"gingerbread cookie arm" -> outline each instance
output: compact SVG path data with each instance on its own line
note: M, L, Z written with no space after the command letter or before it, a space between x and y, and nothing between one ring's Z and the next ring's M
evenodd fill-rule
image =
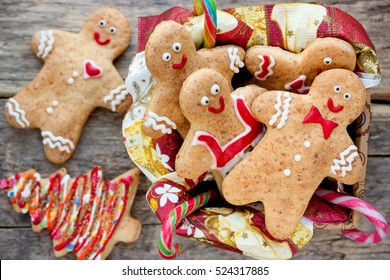
M248 70L255 78L258 84L266 87L270 89L284 88L286 78L283 74L291 75L293 73L288 73L289 69L292 63L296 65L299 60L299 55L293 54L286 51L282 49L277 47L265 46L253 46L247 50L245 60L245 65ZM295 69L296 72L299 69Z
M210 49L202 49L198 51L198 54L202 56L204 60L204 65L217 71L224 75L226 79L230 81L234 74L239 73L240 69L244 66L245 50L240 47L232 45L228 45Z
M102 96L98 100L98 106L108 109L114 112L117 112L121 114L127 113L126 112L131 105L133 101L131 96L127 90L123 80L119 73L115 69L112 65L112 70L106 73L100 78L104 78L104 89L101 90Z
M265 124L268 128L273 127L281 127L285 124L288 113L292 102L295 97L294 95L288 92L278 91L270 91L262 94L257 97L254 101L252 105L252 112L255 118L259 121Z
M38 32L33 35L31 42L31 48L38 58L45 60L52 52L58 45L58 40L65 38L75 37L78 35L58 30L54 30L51 29L47 30L43 30Z
M176 172L179 177L190 179L196 181L201 175L209 170L213 163L213 159L210 154L206 147L201 145L196 145L195 133L190 130L179 152L176 157L175 166ZM194 165L194 159L197 162Z
M340 150L340 154L336 155L331 164L329 171L329 176L334 178L342 183L347 184L353 184L359 181L361 174L362 168L362 164L361 160L359 156L358 148L354 145L352 141L348 141L349 145Z
M254 85L247 85L249 86L242 87L235 90L232 94L232 95L239 96L244 96L245 102L250 109L255 99L261 94L267 92L267 89Z

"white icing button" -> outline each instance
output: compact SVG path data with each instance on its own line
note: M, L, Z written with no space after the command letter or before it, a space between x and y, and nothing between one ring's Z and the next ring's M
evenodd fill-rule
M291 174L291 170L289 169L285 169L283 172L285 176L290 176Z
M74 71L72 75L74 76L72 77L78 77L79 75L80 74L76 71Z
M52 103L52 105L56 107L57 106L59 105L59 102L56 100L55 99Z
M54 112L53 108L49 107L48 107L46 111L48 112L46 113L52 114Z
M68 84L72 85L74 83L74 79L73 78L69 78L67 82L68 82Z
M294 159L296 159L294 160L298 162L301 161L302 158L301 155L297 154L298 155L295 155Z
M304 144L304 145L306 148L310 148L311 147L311 143L309 141L305 141Z

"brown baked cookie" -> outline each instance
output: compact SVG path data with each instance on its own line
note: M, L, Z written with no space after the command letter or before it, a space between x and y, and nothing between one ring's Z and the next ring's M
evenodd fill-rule
M362 165L357 149L347 131L347 126L351 123L361 114L366 103L366 94L364 86L356 75L352 71L338 69L322 72L314 81L310 91L307 95L302 95L279 91L270 91L259 96L252 105L252 111L256 119L267 126L266 134L250 155L243 160L228 174L223 183L222 188L223 195L228 202L237 205L242 205L258 201L262 201L264 205L267 230L277 239L286 239L292 234L304 212L312 195L323 179L328 176L346 184L356 183L360 179Z
M232 93L229 81L220 73L211 69L205 68L193 72L185 81L180 93L180 107L184 115L190 123L190 129L176 158L175 167L177 174L181 177L197 181L199 177L210 169L219 186L226 175L247 153L248 148L257 144L264 132L264 126L253 117L250 108L253 101L257 96L266 90L254 85L238 88Z
M173 21L165 21L156 26L148 41L145 51L146 64L149 70L158 82L149 102L143 121L143 130L144 134L153 138L158 138L165 134L170 134L175 128L184 139L189 129L189 123L182 114L179 108L179 94L183 83L188 76L195 71L201 68L207 67L218 71L230 81L235 73L239 73L239 68L244 66L243 62L245 51L241 47L230 45L207 49L196 50L193 39L189 31L183 26Z
M60 257L72 252L80 259L105 259L109 254L117 242L132 242L138 239L141 228L141 222L129 215L135 197L139 178L139 170L135 168L108 182L103 182L103 171L100 167L96 167L86 174L72 179L67 173L66 169L62 168L47 179L43 179L35 170L29 170L0 181L0 189L5 189L15 211L19 213L29 213L33 231L38 232L47 229L53 242L55 256Z
M36 33L32 39L32 48L36 55L44 61L44 66L31 83L7 102L5 112L5 116L11 125L18 128L40 128L42 134L45 154L50 161L57 164L65 162L71 157L76 147L84 125L92 111L98 107L103 107L123 114L131 104L132 100L126 89L122 78L113 65L113 60L121 54L128 46L131 32L128 20L120 11L110 8L104 8L96 11L89 17L80 32L76 34L58 30L47 30Z
M350 70L354 70L356 63L356 55L353 47L348 43L342 40L335 38L318 38L310 44L307 47L302 53L296 54L286 51L278 47L264 46L253 46L246 51L245 65L249 71L255 77L257 85L272 90L286 90L303 94L308 92L315 77L323 71L331 69L340 68Z

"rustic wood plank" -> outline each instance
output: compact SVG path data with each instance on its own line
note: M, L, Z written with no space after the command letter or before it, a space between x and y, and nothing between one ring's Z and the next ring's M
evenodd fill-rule
M359 244L342 237L337 231L315 230L314 238L300 251L292 259L302 260L307 259L369 259L373 260L390 259L390 239L388 238L381 243L373 245L367 244ZM37 233L25 228L13 229L0 228L0 259L55 259L51 241L47 232ZM140 239L135 242L130 244L118 243L107 259L137 260L150 259L161 259L157 251L157 238L160 227L159 225L145 225L141 232ZM202 243L193 240L175 236L174 241L183 245L185 250L183 254L176 259L189 260L196 259L205 260L216 259L220 260L233 259L245 260L252 258L235 253L223 250L217 249ZM74 259L73 254L69 254L61 259Z
M66 30L70 32L78 32L85 19L93 10L105 6L112 6L112 1L106 0L97 2L92 0L75 1L71 6L68 1L57 1L40 2L32 1L2 1L0 8L0 26L2 33L0 40L0 59L2 66L0 70L0 96L6 97L13 96L25 86L36 76L42 64L32 52L29 45L32 35L37 31L49 28L54 28ZM381 85L373 90L374 97L381 99L382 94L388 95L390 91L390 52L388 52L390 45L389 35L387 31L390 27L390 20L387 16L390 12L390 7L386 1L376 0L368 2L361 0L338 1L326 0L320 2L325 5L331 5L346 11L361 22L366 29L376 48L382 71L383 79ZM148 0L141 1L131 0L120 0L115 2L115 6L120 9L129 17L133 30L133 34L130 46L124 54L116 62L116 66L123 77L126 76L128 66L136 50L137 36L137 17L158 14L171 7L178 5L192 10L192 1L185 1L173 0L168 2ZM225 8L249 5L254 5L253 1L241 1L227 0L218 2L218 8ZM268 4L287 2L291 1L269 0ZM304 2L313 2L305 0Z
M389 129L390 125L390 104L372 104L371 120L370 127L369 150L369 155L375 155L390 156L390 133Z

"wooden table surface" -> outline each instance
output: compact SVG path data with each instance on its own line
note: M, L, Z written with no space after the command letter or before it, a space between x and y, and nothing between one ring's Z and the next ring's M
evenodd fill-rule
M157 14L177 4L192 10L192 0L184 1L121 0L101 1L88 0L22 1L1 0L0 7L0 108L4 108L7 98L17 93L32 80L39 71L42 65L30 49L31 36L36 32L47 28L78 32L87 16L95 9L106 6L115 6L124 12L131 22L133 32L130 48L114 63L124 78L127 73L127 68L136 50L137 36L137 17ZM390 125L390 0L384 0L330 0L315 2L337 7L349 13L363 24L376 48L383 76L382 84L372 90L372 119L370 129L369 154L365 198L382 212L390 222L390 134L387 129ZM77 176L86 172L96 165L103 165L106 180L113 178L134 166L128 156L122 141L121 130L122 116L100 109L92 114L86 125L74 156L62 166L66 167L71 175ZM28 216L15 213L7 200L5 193L0 193L0 259L54 259L52 244L47 232L36 233L32 231ZM44 157L39 130L21 130L12 128L6 121L2 111L0 117L0 179L33 167L44 176L54 173L60 167L48 162ZM296 255L293 259L390 259L390 237L378 244L360 244L344 238L336 231L315 230L314 236L307 246ZM118 244L108 258L112 259L160 259L156 246L160 223L146 204L145 195L150 183L143 175L132 211L133 216L142 221L143 227L139 240L131 244ZM178 259L246 259L247 257L225 251L215 249L198 242L178 237L174 239L185 246L185 253ZM219 8L225 8L259 4L254 0L225 0L217 2ZM271 0L262 3L275 3L286 2ZM74 258L70 253L64 258Z

